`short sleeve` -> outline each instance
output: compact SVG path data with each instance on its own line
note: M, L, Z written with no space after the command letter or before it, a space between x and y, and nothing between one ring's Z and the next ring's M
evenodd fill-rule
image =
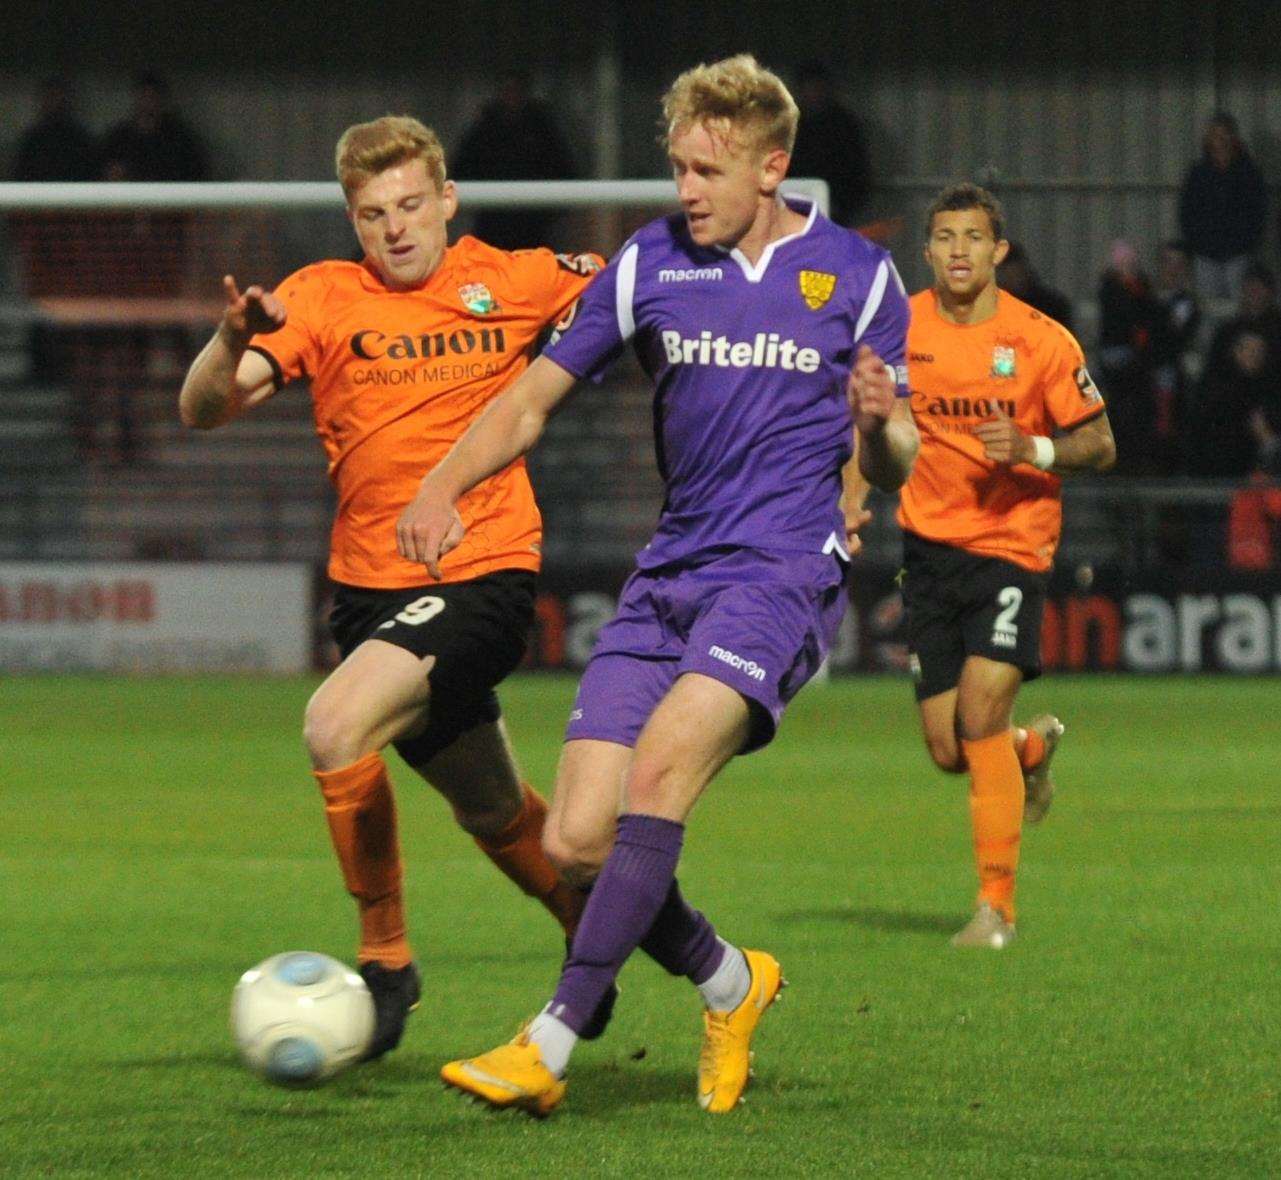
M891 258L886 254L877 266L856 326L854 341L856 349L860 344L867 344L893 374L897 396L903 398L909 395L906 355L906 340L910 314L906 291Z
M287 316L285 325L275 332L258 334L251 338L248 347L264 356L272 366L277 387L316 373L320 359L320 348L317 329L324 280L314 267L309 267L290 275L273 292L285 305Z
M544 355L578 378L597 377L615 361L635 333L633 302L639 251L639 245L633 240L624 246L607 267L594 277L583 293L571 323L545 350Z
M1052 344L1045 377L1044 396L1045 409L1054 426L1061 430L1070 429L1102 414L1105 409L1104 401L1087 368L1082 349L1073 336L1059 325L1052 324Z

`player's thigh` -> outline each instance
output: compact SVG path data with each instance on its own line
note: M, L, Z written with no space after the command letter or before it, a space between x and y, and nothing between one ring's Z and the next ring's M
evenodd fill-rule
M747 698L723 682L698 672L683 673L660 703L640 734L626 785L626 807L630 810L683 822L708 783L730 759L744 749L751 735L752 714Z
M379 748L418 725L428 705L430 658L423 659L404 649L375 638L360 644L323 682L308 703L304 723L305 738L318 769L335 769Z
M579 739L567 741L563 747L553 796L544 830L544 843L550 857L559 865L577 864L590 866L602 864L613 844L618 816L622 806L625 780L633 758L633 749L610 740Z
M918 704L945 695L957 687L966 654L960 593L965 582L964 555L954 548L905 533L902 587L910 667Z
M963 667L957 693L956 716L961 737L967 740L976 740L1002 732L1010 727L1015 698L1023 680L1022 670L1015 664L972 655L967 658Z
M748 737L738 753L750 753L772 742L790 701L812 677L832 648L848 603L844 568L833 555L778 555L742 548L692 571L680 580L678 604L693 617L679 667L681 674L694 673L731 689L746 701L750 716Z
M958 719L962 736L968 739L992 735L1007 725L1016 693L1023 682L1038 677L1041 670L1041 635L1047 584L1046 576L1001 560L978 559L966 584L967 601L963 627L966 657L959 684Z
M408 764L426 776L426 767L477 727L494 725L502 714L493 688L517 666L523 656L533 615L535 579L528 571L506 570L464 582L394 591L362 591L343 588L336 600L331 627L341 643L362 632L408 651L423 661L429 683L430 704L415 724L396 733L396 749ZM487 740L483 733L474 740L480 745ZM489 743L496 754L498 743Z
M522 805L522 789L516 760L503 721L481 722L462 733L445 748L415 769L448 801L464 827L476 834L500 831L514 819Z
M965 768L961 755L957 732L957 708L958 688L952 688L917 701L924 739L931 758L940 769L950 773L955 773Z

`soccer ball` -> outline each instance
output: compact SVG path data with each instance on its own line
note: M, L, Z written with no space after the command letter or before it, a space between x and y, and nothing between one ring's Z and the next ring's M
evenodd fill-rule
M272 1083L287 1086L315 1086L357 1061L368 1047L375 1026L374 1002L363 979L339 961L315 952L289 952L275 955L245 972L235 987L231 1005L231 1030L246 1066Z

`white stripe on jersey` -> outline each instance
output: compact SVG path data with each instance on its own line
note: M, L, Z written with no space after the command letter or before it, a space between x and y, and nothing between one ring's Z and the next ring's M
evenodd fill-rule
M860 340L879 308L888 282L890 267L886 260L882 260L878 267L870 290L862 312L857 323L854 336L855 345Z
M619 262L616 274L616 314L621 340L625 343L635 335L635 326L633 306L639 248L638 243L633 243L625 249Z

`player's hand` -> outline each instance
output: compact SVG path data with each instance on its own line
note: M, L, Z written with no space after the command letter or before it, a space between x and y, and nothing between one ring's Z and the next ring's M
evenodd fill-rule
M998 404L995 409L993 418L979 423L973 428L973 433L983 444L986 459L1009 466L1019 463L1031 463L1035 456L1035 448L1030 437L1022 432Z
M853 558L862 548L862 541L858 531L872 519L872 513L865 508L860 508L851 512L847 510L845 517L845 536L847 553Z
M436 493L425 481L414 498L401 514L396 525L397 547L400 554L408 560L424 564L432 578L439 580L442 576L439 561L462 542L465 530L462 520L452 502Z
M848 380L847 393L857 428L864 435L876 434L883 430L892 413L897 399L895 382L885 364L867 344L859 346L856 361Z
M257 285L251 285L241 294L232 275L224 275L223 282L227 303L223 316L224 325L240 339L248 340L252 335L277 331L284 326L287 316L285 304L272 293Z

